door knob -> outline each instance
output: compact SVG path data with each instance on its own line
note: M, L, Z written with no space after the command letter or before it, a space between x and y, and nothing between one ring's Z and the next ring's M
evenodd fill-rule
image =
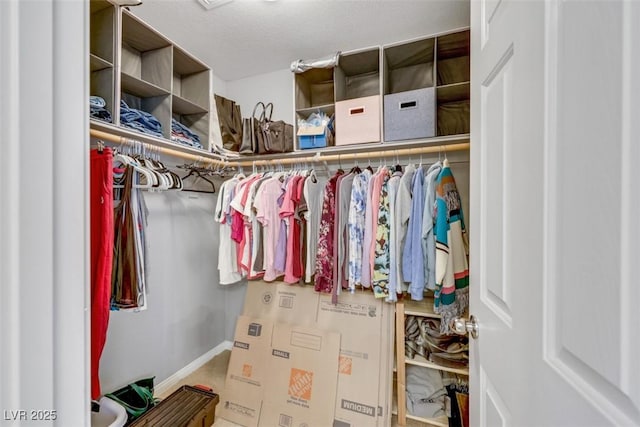
M461 335L466 335L468 332L472 338L476 339L479 334L479 326L477 320L475 316L471 315L469 320L462 318L458 317L454 318L453 323L453 328L455 333Z

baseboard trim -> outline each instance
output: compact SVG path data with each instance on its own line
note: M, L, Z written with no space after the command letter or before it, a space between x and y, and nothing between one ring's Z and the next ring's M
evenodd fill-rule
M227 340L221 343L206 353L196 359L155 386L154 394L157 395L163 394L172 388L173 386L192 373L219 354L226 350L232 350L232 342Z

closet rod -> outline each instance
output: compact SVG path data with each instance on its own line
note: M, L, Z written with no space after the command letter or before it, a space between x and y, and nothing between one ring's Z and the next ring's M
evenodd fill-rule
M313 156L290 158L274 158L262 160L236 160L228 161L211 158L197 155L149 143L146 143L162 154L195 162L205 165L236 167L264 166L324 162L337 162L353 160L364 160L376 158L391 158L425 154L444 153L469 150L470 144L466 142L446 145L432 145L423 147L391 149L379 151L333 154L322 154L318 152ZM121 144L134 145L135 139L129 138L108 132L90 128L90 135L95 138Z
M229 162L208 157L204 157L209 153L202 153L205 155L201 156L181 151L175 149L169 148L146 142L142 143L152 147L153 147L153 150L162 154L191 161L200 163L204 166L208 165L219 166L225 165L229 167L239 166L236 162ZM137 140L108 132L102 131L95 129L90 129L90 136L102 140L110 141L110 142L132 146Z
M469 150L470 145L467 141L466 143L409 148L402 148L379 151L364 152L337 154L323 154L317 153L313 156L304 157L260 160L240 160L235 162L235 165L249 167L254 165L261 166L295 164L321 162L334 162L354 160L364 160L376 158L386 158L395 159L395 157L437 153L445 153Z

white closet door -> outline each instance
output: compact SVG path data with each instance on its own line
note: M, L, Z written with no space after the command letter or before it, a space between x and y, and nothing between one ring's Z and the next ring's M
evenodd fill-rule
M0 426L81 426L90 424L88 306L89 287L88 140L88 2L59 0L33 1L0 0L0 174Z
M634 268L640 264L640 143L640 3L631 1L530 1L482 0L471 2L472 49L471 254L471 313L478 317L479 335L471 346L471 426L599 426L640 424L640 313L640 289Z

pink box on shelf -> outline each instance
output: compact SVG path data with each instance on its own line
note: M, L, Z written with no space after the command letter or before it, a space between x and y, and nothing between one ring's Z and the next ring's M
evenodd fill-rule
M336 111L335 128L335 145L344 145L377 142L380 142L380 95L364 97L336 102L335 107Z

